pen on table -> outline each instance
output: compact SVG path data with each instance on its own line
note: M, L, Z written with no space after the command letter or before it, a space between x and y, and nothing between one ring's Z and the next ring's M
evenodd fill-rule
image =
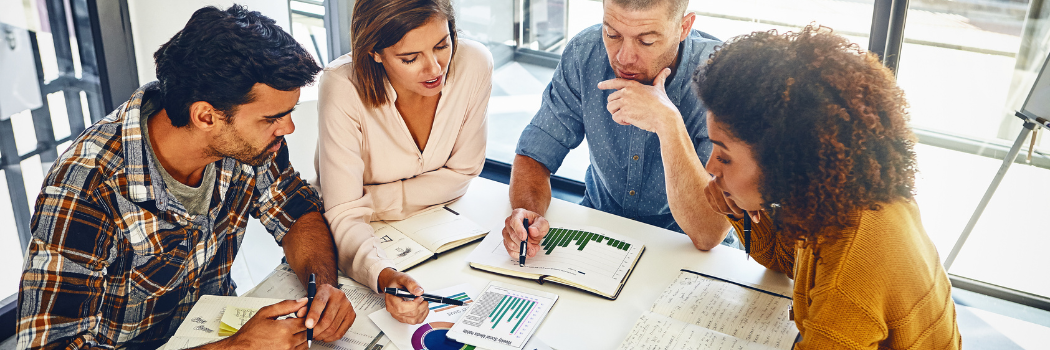
M311 304L314 300L316 293L316 287L315 274L311 273L308 284L307 289L308 304L307 305L307 314L309 314ZM313 331L312 327L307 329L307 334L308 348L312 346L312 341ZM315 325L316 327L316 320Z
M529 222L526 217L523 221L524 229L525 227L526 236L525 240L521 241L519 251L519 266L524 267L527 249L527 243L529 226Z
M429 302L433 302L451 305L460 306L464 305L464 302L460 300L427 294L422 294L420 297ZM384 293L403 298L416 298L416 296L405 290L391 287L386 287Z

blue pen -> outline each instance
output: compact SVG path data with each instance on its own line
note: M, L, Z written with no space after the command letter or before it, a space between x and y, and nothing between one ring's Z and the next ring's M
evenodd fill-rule
M520 245L519 254L519 266L524 268L525 258L526 260L527 245L529 222L527 218L523 220L523 224L526 232L526 240L521 241Z
M316 293L316 287L315 274L312 273L310 276L307 288L307 295L308 299L307 310L307 314L309 314L310 308L315 297ZM307 332L308 348L312 346L313 329L308 327ZM315 324L316 327L316 321Z

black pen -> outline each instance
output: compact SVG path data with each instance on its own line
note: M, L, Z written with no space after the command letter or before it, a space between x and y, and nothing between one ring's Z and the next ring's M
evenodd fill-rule
M460 300L427 294L422 294L420 297L429 302L433 302L451 305L460 306L466 304ZM412 294L407 291L391 287L387 287L384 291L386 293L397 297L408 298L415 298L418 297Z
M315 297L316 293L316 287L315 274L311 273L307 287L307 295L308 299L307 310L306 310L309 315L310 307ZM312 346L313 329L308 327L307 332L308 348ZM315 324L316 327L316 321Z
M749 213L745 213L744 224L743 223L744 228L744 232L743 236L744 240L743 244L745 252L749 259L750 255L750 247L752 227L752 220Z
M527 247L527 243L529 226L529 222L526 217L523 222L526 234L526 240L521 241L520 245L519 254L519 266L524 267L526 257Z

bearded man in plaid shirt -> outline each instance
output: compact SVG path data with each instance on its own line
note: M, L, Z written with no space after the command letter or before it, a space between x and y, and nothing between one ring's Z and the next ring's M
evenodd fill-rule
M317 277L318 293L307 315L305 299L282 302L262 309L237 334L202 348L306 348L306 328L313 328L316 340L333 341L342 337L356 317L348 299L336 286L337 257L319 198L291 166L283 136L295 130L289 115L298 101L301 87L311 83L320 68L303 48L269 18L236 5L224 11L210 6L194 13L187 26L155 53L158 80L139 88L129 101L79 136L48 173L32 219L33 238L28 248L18 299L18 348L157 348L169 339L201 295L235 295L230 269L242 240L249 215L258 218L283 248L288 262L303 282L313 272ZM427 313L426 304L387 296L387 308L402 322L419 322ZM413 291L420 287L407 275L387 268L370 282L351 275L367 286L398 286ZM301 318L276 319L296 311Z

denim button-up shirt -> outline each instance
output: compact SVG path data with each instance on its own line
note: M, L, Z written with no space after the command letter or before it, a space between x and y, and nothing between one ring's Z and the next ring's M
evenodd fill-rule
M544 165L553 173L557 171L569 150L578 146L586 138L589 146L591 163L585 175L586 192L581 204L586 206L660 227L681 231L671 214L666 193L664 171L657 134L634 127L616 124L606 108L607 97L616 90L601 90L596 87L599 82L615 78L602 37L601 24L585 29L567 44L551 82L544 91L541 108L519 138L516 153L532 158ZM698 157L706 162L712 148L708 135L705 116L706 110L695 93L691 79L694 71L707 60L719 41L694 29L685 41L679 44L679 62L675 73L667 79L665 89L669 98L678 109L691 136Z

